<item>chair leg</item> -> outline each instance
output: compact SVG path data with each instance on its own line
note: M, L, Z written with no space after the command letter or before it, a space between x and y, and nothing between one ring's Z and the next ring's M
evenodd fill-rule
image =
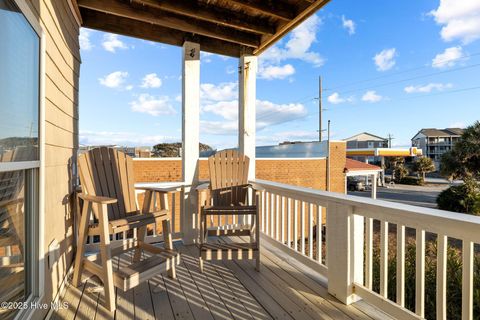
M110 239L108 224L108 212L106 203L101 205L98 205L99 211L100 242L100 250L102 269L103 272L102 279L104 286L105 298L106 306L111 312L115 310L115 295L113 277L113 268L111 256Z
M145 242L143 241L145 241L147 225L140 227L137 230L137 241ZM142 252L142 249L138 247L135 251L133 259L134 262L136 262L140 261Z
M200 238L199 245L200 243L199 252L199 268L201 273L203 273L203 264L204 264L201 253L201 246L208 240L206 240L208 235L207 232L206 222L207 218L203 210L203 208L201 208L200 219Z
M79 229L78 231L77 250L76 248L75 266L73 278L72 282L73 286L77 287L80 285L83 268L83 261L85 249L85 242L88 231L88 223L89 223L92 205L89 201L88 203L84 203L82 216L81 216Z
M260 255L259 251L258 254L256 258L256 266L255 268L257 272L260 272L261 264Z
M164 245L165 249L172 250L174 249L173 244L171 231L170 220L166 219L162 221L162 228L164 240ZM173 258L170 263L170 268L168 271L168 276L173 279L176 279L176 260L178 259Z

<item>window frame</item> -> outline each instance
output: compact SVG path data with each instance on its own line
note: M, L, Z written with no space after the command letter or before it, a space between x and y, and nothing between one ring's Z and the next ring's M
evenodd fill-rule
M38 98L39 160L33 161L25 161L0 163L0 172L21 170L25 170L25 174L26 180L32 182L28 185L32 209L35 213L30 221L30 226L25 226L25 233L29 232L32 236L31 241L32 258L28 266L31 271L31 283L30 294L25 301L29 306L42 304L45 293L45 272L46 262L44 256L44 241L45 187L45 168L44 164L45 154L45 75L46 37L37 17L25 0L12 0L17 6L38 37L39 41L39 70L38 76L39 94ZM24 319L31 318L37 309L28 307L27 309L19 310L14 319Z

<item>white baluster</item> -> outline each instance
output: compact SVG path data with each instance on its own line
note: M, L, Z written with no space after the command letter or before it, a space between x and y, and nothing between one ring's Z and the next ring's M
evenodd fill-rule
M463 263L462 274L462 320L469 320L473 319L473 271L474 249L474 243L468 240L463 240L462 259Z
M388 290L388 221L381 221L380 248L380 295L385 298L387 298Z
M425 231L421 229L416 229L416 290L415 313L421 317L424 317L425 311L425 303L424 305L425 297Z
M403 225L397 224L397 250L396 281L396 301L400 306L404 307L405 303L405 226Z
M448 237L442 234L438 234L437 241L437 273L436 284L437 288L436 293L436 315L438 320L446 320L447 318L446 298L447 288L447 255Z

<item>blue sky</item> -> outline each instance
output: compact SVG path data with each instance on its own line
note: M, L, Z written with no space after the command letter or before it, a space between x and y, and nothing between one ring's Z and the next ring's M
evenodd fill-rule
M411 137L421 128L436 127L467 126L480 118L480 2L476 0L433 0L377 1L332 0L328 5L259 57L259 68L257 84L257 145L275 144L287 140L315 140L318 136L318 76L323 78L324 127L327 119L331 120L332 139L342 139L364 131L383 136L394 135L393 146L409 146ZM80 83L80 144L153 145L160 142L181 141L181 48L86 29L82 29L80 38L82 61ZM238 60L210 54L201 54L201 141L217 148L235 147L237 143Z

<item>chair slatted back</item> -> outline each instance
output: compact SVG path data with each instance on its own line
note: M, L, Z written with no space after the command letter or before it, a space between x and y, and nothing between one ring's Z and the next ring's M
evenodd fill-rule
M217 153L208 159L210 176L210 188L213 201L213 205L221 206L246 204L248 178L249 158L235 150L226 150Z
M91 150L79 156L78 161L79 172L82 188L82 192L89 195L108 197L118 199L117 203L108 206L108 215L110 220L120 219L131 213L137 213L137 209L135 195L134 180L133 161L131 157L121 152L111 148L103 147L99 147Z

